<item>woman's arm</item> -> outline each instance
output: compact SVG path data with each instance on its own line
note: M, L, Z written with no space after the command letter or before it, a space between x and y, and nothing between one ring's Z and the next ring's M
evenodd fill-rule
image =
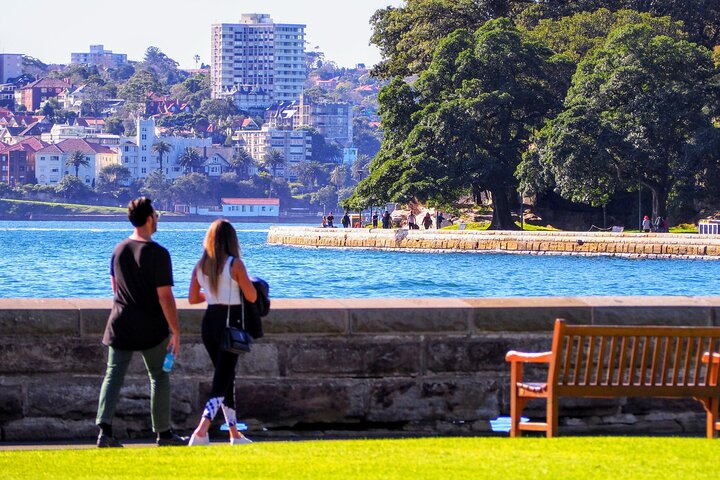
M253 284L250 280L245 267L241 259L236 258L232 265L232 276L239 285L244 295L245 299L253 303L257 300L257 292Z
M188 302L191 304L198 304L206 301L205 294L201 291L201 287L198 281L197 276L197 265L192 272L190 287L189 286Z

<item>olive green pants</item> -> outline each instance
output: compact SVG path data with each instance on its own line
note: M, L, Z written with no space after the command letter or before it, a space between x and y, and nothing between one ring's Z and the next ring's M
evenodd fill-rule
M150 380L150 396L152 427L155 432L163 432L171 429L170 418L170 389L169 374L163 371L162 367L167 350L169 338L152 348L141 352ZM106 373L100 393L96 420L96 424L104 423L111 424L113 419L127 370L133 355L134 351L121 350L109 347Z

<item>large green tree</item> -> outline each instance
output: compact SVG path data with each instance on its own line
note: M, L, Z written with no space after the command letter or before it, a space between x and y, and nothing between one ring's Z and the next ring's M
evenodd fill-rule
M668 199L678 186L697 183L715 152L718 130L713 124L713 115L717 115L716 102L720 95L718 73L709 50L684 40L658 35L647 25L622 26L612 33L603 47L597 50L580 63L567 96L565 110L545 126L539 133L518 171L525 192L553 187L563 196L571 200L596 205L605 204L616 191L636 188L640 183L652 192L652 216L666 216Z
M492 192L493 216L491 229L516 229L511 217L510 198L515 197L516 181L513 175L532 130L539 127L547 116L560 106L566 88L565 67L552 61L553 52L523 36L507 18L488 22L474 33L459 29L441 41L427 70L422 73L413 90L398 78L388 85L379 97L385 138L380 152L371 165L371 176L361 182L355 194L346 204L354 209L388 198L400 202L419 200L448 205L469 194L477 198L485 191Z
M175 180L170 189L170 194L175 202L187 203L190 206L197 206L201 201L207 197L209 182L207 176L197 173L192 173L179 177Z
M178 164L183 168L185 173L190 173L194 172L199 169L202 165L202 157L194 148L190 147L186 147L178 158Z

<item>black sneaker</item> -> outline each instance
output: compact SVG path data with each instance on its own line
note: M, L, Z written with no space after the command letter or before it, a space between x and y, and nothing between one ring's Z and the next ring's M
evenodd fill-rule
M189 437L181 436L177 435L174 431L171 431L171 436L167 438L157 437L157 444L159 447L172 446L187 446L189 442L190 438Z
M98 436L97 441L97 448L122 448L123 446L118 439L113 436L107 436L101 432Z

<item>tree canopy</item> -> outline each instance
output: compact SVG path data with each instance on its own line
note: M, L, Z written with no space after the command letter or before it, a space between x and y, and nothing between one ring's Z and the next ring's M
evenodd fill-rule
M553 187L563 196L574 201L597 205L604 204L617 191L636 188L640 184L653 191L653 217L666 215L668 198L679 185L693 184L707 165L707 161L717 155L718 130L712 123L716 115L720 83L710 51L684 40L656 34L648 25L621 26L613 31L603 46L580 63L567 96L565 110L545 125L536 138L536 144L527 153L518 173L526 193Z

